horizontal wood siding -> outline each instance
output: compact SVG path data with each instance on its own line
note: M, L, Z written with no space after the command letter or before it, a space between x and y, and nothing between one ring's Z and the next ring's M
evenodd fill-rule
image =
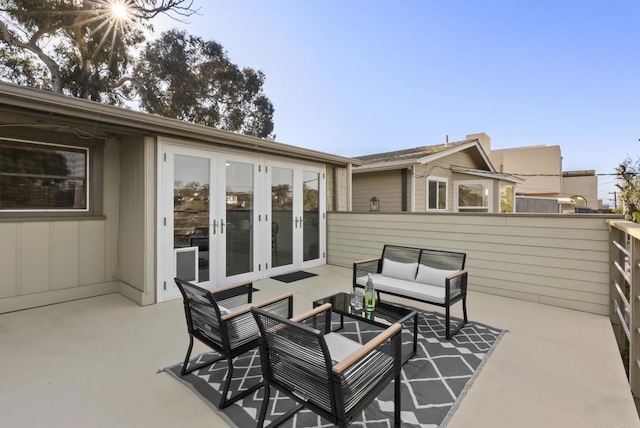
M609 277L609 259L608 228L604 216L520 215L478 214L407 214L331 213L328 217L328 263L348 267L356 260L379 256L385 243L467 252L467 267L469 271L469 286L472 290L604 315L608 315Z
M427 204L427 182L426 173L427 168L423 165L415 166L413 171L415 184L415 212L425 212Z
M360 212L369 212L370 208L370 199L375 195L380 202L380 211L385 212L401 212L402 194L402 176L400 170L355 174L353 176L353 211Z

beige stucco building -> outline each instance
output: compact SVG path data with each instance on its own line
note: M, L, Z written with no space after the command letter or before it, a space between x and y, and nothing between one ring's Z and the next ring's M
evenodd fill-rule
M119 292L142 306L180 296L173 282L175 275L211 288L243 280L253 280L326 263L326 211L348 211L351 197L351 165L360 163L352 159L78 99L9 84L0 84L0 275L0 313L98 295Z
M589 208L595 210L602 208L602 202L597 198L598 184L597 177L594 170L578 171L563 171L563 160L560 146L556 145L551 146L541 145L509 148L495 150L491 149L491 139L485 133L468 135L467 138L478 138L495 167L500 172L511 174L524 178L524 182L516 184L516 193L518 197L529 199L534 202L538 198L542 200L546 199L555 201L553 212L574 212L576 208Z

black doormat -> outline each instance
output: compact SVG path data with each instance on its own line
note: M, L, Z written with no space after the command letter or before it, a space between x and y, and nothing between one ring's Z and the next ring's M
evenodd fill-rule
M470 320L450 341L445 339L445 317L437 313L419 311L418 338L418 353L402 366L402 428L444 428L450 419L505 332ZM227 375L227 364L224 359L184 376L180 375L182 362L163 369L180 381L198 396L233 428L242 428L255 425L263 401L264 387L221 411L218 407L221 395L221 386ZM393 420L393 385L389 385L354 422L353 426L363 428L390 427ZM234 393L248 388L262 380L259 350L255 349L236 357L230 391ZM345 317L344 326L338 333L365 344L382 330L377 327ZM317 428L331 426L325 420L308 410L304 409L283 424L284 428ZM269 422L293 407L294 402L286 396L272 391L267 417ZM411 351L413 321L408 319L402 332L405 352ZM194 364L214 357L216 353L204 353L191 360L188 364ZM334 327L338 328L339 318L334 313Z
M271 277L271 278L282 282L289 283L300 280L312 277L317 276L317 274L303 271L292 272L292 273L275 276Z

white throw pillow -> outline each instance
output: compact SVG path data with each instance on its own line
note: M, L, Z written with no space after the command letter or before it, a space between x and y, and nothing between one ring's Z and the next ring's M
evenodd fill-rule
M422 283L435 286L445 287L446 283L446 278L450 275L459 271L455 270L445 270L433 268L421 264L418 268L418 272L416 276L416 281Z
M382 271L382 275L389 277L406 280L413 281L415 277L418 266L418 262L412 263L406 263L398 262L385 258L383 261Z

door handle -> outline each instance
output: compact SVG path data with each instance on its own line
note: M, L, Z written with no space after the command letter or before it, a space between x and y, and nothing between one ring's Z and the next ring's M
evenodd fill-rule
M216 233L217 221L215 218L213 221L213 235L217 234Z
M223 234L224 232L224 228L225 224L223 219L221 219L220 222L220 233Z
M299 227L298 226L298 218L299 217L295 216L295 228Z

